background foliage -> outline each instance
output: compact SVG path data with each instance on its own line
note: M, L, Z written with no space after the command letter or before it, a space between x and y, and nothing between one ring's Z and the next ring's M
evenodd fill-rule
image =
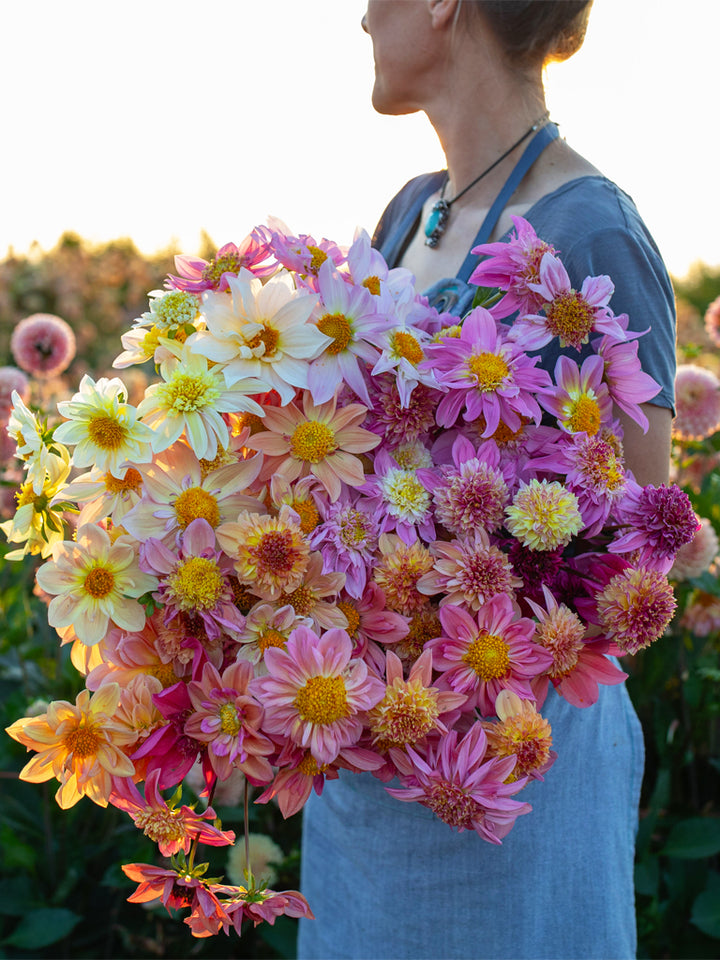
M286 917L236 936L195 940L186 926L159 909L147 909L125 902L135 885L122 874L119 863L152 860L155 845L140 835L127 816L110 807L104 811L86 799L63 813L54 802L55 780L43 785L24 784L16 778L27 758L23 747L0 734L0 958L294 957L295 924ZM684 626L683 614L690 605L720 603L717 571L677 586L678 613L668 635L629 664L629 689L643 725L647 755L636 868L639 956L654 958L712 958L720 955L720 647L719 617L704 637ZM9 338L19 319L36 312L56 313L72 325L78 341L78 357L65 375L45 396L72 390L83 373L111 375L111 362L120 350L119 336L147 307L147 291L161 287L165 274L172 269L172 250L147 259L127 239L95 247L68 233L48 254L38 250L0 262L0 364L12 364ZM33 592L35 560L14 564L1 558L8 548L2 545L0 552L0 701L0 728L29 713L43 711L47 699L74 699L82 684L47 620L45 604ZM720 355L702 325L704 309L720 292L720 269L697 265L686 279L677 282L679 330L678 361L699 364L720 374ZM708 518L720 536L720 472L692 469L692 461L710 464L720 451L720 434L700 443L674 446L677 479L690 495L698 515ZM274 805L251 806L251 830L272 836L284 851L276 889L298 888L299 816L284 822ZM242 831L240 804L231 798L218 808L224 827ZM227 849L210 847L212 874L224 873ZM143 371L133 368L122 373L130 391L144 389ZM5 474L8 491L14 482L11 468ZM208 237L200 256L213 252ZM12 508L5 496L5 515Z

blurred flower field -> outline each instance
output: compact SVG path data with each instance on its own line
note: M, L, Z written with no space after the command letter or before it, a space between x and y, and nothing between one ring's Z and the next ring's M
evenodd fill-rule
M720 644L720 270L698 265L687 278L678 281L678 397L673 446L673 480L687 492L702 526L693 543L682 549L673 571L678 608L667 635L636 660L625 658L630 693L644 727L647 756L636 867L639 957L710 958L720 954ZM149 861L155 850L118 808L101 809L86 799L65 812L54 802L54 783L28 784L16 778L27 758L24 748L3 735L0 745L0 957L94 958L189 957L294 957L295 924L286 917L243 933L243 937L196 939L163 909L141 909L126 902L135 885L122 874L119 862ZM147 290L159 289L172 265L172 250L146 259L126 239L96 247L67 234L52 251L9 257L0 264L0 419L7 423L13 389L34 409L47 410L71 394L83 374L110 376L122 332L147 308ZM18 717L43 713L48 699L74 701L82 682L47 619L45 602L33 580L39 557L4 560L14 545L0 537L0 718L3 730ZM280 889L298 887L299 818L283 819L276 805L251 806L251 860L257 873L275 872ZM4 427L0 433L0 520L10 540L22 469ZM242 783L227 782L213 804L225 828L242 832ZM212 848L210 873L241 882L243 849ZM133 404L142 394L146 379L141 366L122 372ZM203 786L190 772L188 790ZM209 240L199 256L214 252Z

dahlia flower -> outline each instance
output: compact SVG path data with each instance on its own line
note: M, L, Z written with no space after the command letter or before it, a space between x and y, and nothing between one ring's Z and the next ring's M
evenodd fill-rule
M433 491L436 520L451 533L462 536L480 528L491 533L503 524L504 510L509 498L507 481L499 467L500 458L496 446L490 443L483 444L477 451L467 438L460 436L454 442L452 448L453 466L444 467Z
M228 429L221 413L243 411L262 416L262 407L245 394L263 392L264 386L257 381L246 380L233 389L227 389L221 372L204 357L195 354L186 346L173 347L173 356L161 364L160 371L163 382L150 385L136 411L152 434L152 449L156 453L166 450L184 434L188 444L199 458L214 459L220 447L227 448L231 442Z
M704 316L704 325L708 336L716 346L720 347L720 296L715 298L708 306Z
M507 595L498 595L486 602L475 616L458 606L442 606L439 613L443 634L429 641L425 648L433 650L433 667L442 673L439 683L441 689L450 689L468 696L467 709L475 706L483 716L493 715L496 698L501 690L507 688L513 690L523 699L534 699L529 680L545 671L552 662L551 654L533 641L535 626L531 620L517 616L511 600Z
M674 615L676 604L672 589L665 576L659 571L641 567L636 569L629 567L613 576L595 598L596 620L607 638L625 653L634 654L648 646L662 635Z
M329 571L335 570L345 573L345 588L352 597L360 598L364 591L368 576L368 571L373 566L380 528L378 518L362 498L353 500L342 498L326 508L324 520L315 528L310 537L310 544L313 549L319 549L323 558L324 568Z
M355 455L374 449L380 442L379 437L359 426L366 414L366 406L353 403L338 409L335 397L317 406L307 391L303 397L302 411L293 403L285 407L265 407L264 425L268 429L252 435L253 448L264 453L265 457L260 479L267 479L277 472L290 481L312 474L320 481L333 503L340 497L343 482L354 487L362 486L364 479L363 465Z
M15 495L17 508L12 518L0 524L0 528L10 543L23 543L23 548L6 554L9 560L19 559L28 554L41 556L45 560L52 554L54 546L63 541L65 528L62 508L55 501L62 496L71 467L68 451L61 447L62 456L57 456L49 452L44 460L43 483L38 491L37 480L22 483Z
M308 565L300 585L290 592L282 594L277 603L291 605L298 616L310 618L317 630L339 627L344 629L347 625L347 620L344 614L339 608L336 601L338 593L345 584L345 574L338 571L323 573L323 563L321 554L316 551L310 554Z
M199 678L188 683L188 693L191 703L191 712L185 723L185 732L194 739L206 745L208 761L221 780L227 779L234 768L239 768L253 784L267 783L273 778L272 769L266 758L276 749L269 739L260 732L263 716L263 708L249 691L249 683L253 673L252 666L246 661L232 663L221 673L210 663L206 663Z
M385 687L380 680L369 675L367 667L361 660L352 660L352 643L345 630L329 629L319 636L307 628L299 627L291 634L285 649L271 648L264 653L269 676L255 678L250 684L250 691L262 701L266 712L263 728L270 736L288 737L298 746L308 749L319 764L333 762L342 748L356 743L364 729L359 713L372 707L384 697Z
M432 491L437 481L434 471L427 469L408 469L400 467L392 455L385 450L380 450L374 460L374 474L368 477L362 488L365 506L378 516L382 533L393 531L407 544L413 543L419 535L424 539L435 539L435 529L432 510Z
M502 316L509 316L516 312L522 316L537 312L544 303L544 298L531 284L537 285L540 280L540 264L545 253L556 254L556 250L549 244L537 237L534 229L528 221L520 217L511 216L515 233L506 241L482 244L472 249L472 253L485 258L475 267L467 282L478 286L495 287L505 291L505 295L495 307L494 312Z
M54 496L53 503L69 503L83 504L78 519L79 526L89 523L103 522L108 517L115 526L124 526L123 522L129 511L140 501L143 484L143 477L135 467L126 467L121 478L93 467L90 471L77 477Z
M120 479L124 478L128 462L136 464L148 463L152 458L151 441L153 437L151 429L138 420L138 411L126 402L127 390L120 378L101 378L96 382L87 374L81 379L80 390L70 400L57 403L58 411L67 420L54 430L54 439L73 446L73 464L80 467L92 465Z
M670 579L678 581L700 577L711 565L718 555L720 548L720 542L711 521L706 518L702 518L695 514L698 528L693 540L680 546L677 551L671 568L668 575Z
M123 750L129 739L127 732L115 724L113 718L121 693L119 684L110 683L92 695L85 689L78 695L74 705L66 701L55 701L49 704L47 712L39 716L22 718L6 729L11 737L37 753L19 774L20 779L35 783L44 782L54 777L59 780L60 786L55 796L60 808L71 808L84 794L100 806L106 806L113 787L113 776L130 777L136 769Z
M140 467L138 475L142 483L142 496L125 516L123 522L124 528L141 542L153 536L171 547L176 537L196 519L203 518L214 528L236 518L241 511L265 512L263 504L254 497L248 496L246 492L260 472L262 457L257 455L249 459L236 461L214 470L203 470L203 464L189 447L182 443L177 443L156 457L151 465Z
M283 862L284 854L280 847L266 834L249 832L247 837L249 850L249 864L245 857L245 843L237 843L230 849L227 861L227 875L234 884L240 884L247 880L248 872L253 876L260 878L261 883L271 887L277 880L277 872L275 868Z
M193 840L212 846L224 846L234 843L235 835L233 831L223 831L209 822L215 820L216 815L212 807L208 807L200 815L187 805L178 806L173 801L169 803L164 800L158 788L159 770L149 774L145 783L143 796L130 778L114 777L113 790L109 799L111 804L129 814L138 829L156 843L162 856L169 857L181 851L188 855Z
M218 933L222 926L229 924L230 920L216 893L225 891L225 887L203 879L197 873L189 872L186 866L170 869L140 863L122 864L123 873L140 886L126 899L133 903L152 903L159 900L168 911L188 908L192 911L185 920L194 936L204 937Z
M518 430L525 415L538 424L542 416L534 394L550 384L550 378L546 371L536 368L539 357L528 357L523 346L513 343L487 310L478 306L464 319L459 337L446 337L426 347L427 360L419 366L434 371L441 388L446 391L436 411L436 420L440 427L452 427L462 411L465 420L472 421L484 416L486 425L482 436L491 437L501 422L511 430Z
M675 379L676 401L676 416L673 422L673 437L681 442L703 439L712 435L720 428L720 381L712 372L694 364L678 365Z
M207 290L227 291L230 278L237 275L245 267L257 276L267 276L274 272L275 264L267 263L270 253L268 242L269 237L266 228L259 228L252 231L239 245L228 243L219 248L215 257L209 262L200 258L181 255L175 256L175 267L180 276L169 275L165 284L171 289L200 293Z
M175 553L168 549L161 541L151 537L140 546L141 568L159 579L156 600L164 605L166 626L179 614L198 617L211 640L221 637L224 631L237 632L245 622L233 601L233 593L229 578L233 571L231 561L217 550L215 531L205 519L199 518L190 523L179 539L179 550Z
M292 605L288 604L278 607L269 603L259 602L253 606L246 616L244 625L237 638L240 645L237 656L241 660L246 660L254 665L255 675L265 675L267 671L263 662L265 651L272 647L284 648L291 633L299 626L312 627L312 619L298 615Z
M552 745L551 726L537 711L535 704L529 700L522 700L510 690L502 690L496 699L495 711L498 718L497 722L482 722L487 738L489 755L499 757L515 757L516 765L508 781L513 782L521 777L543 780L545 774L557 758L557 754L550 749Z
M23 401L27 402L30 392L30 382L25 374L15 367L3 366L0 370L0 418L7 419L13 407L13 394L17 394Z
M244 920L251 920L256 927L261 921L273 925L277 917L284 916L298 918L315 919L306 900L299 891L289 890L279 892L267 888L255 889L252 883L249 887L243 886L220 888L229 899L223 899L223 906L238 936L242 934Z
M638 355L637 337L642 334L629 334L626 330L629 318L623 314L615 318L625 331L625 340L621 342L610 336L604 336L592 344L603 361L604 369L603 379L614 403L646 431L649 425L647 418L639 405L652 401L657 395L660 389L660 384L642 370Z
M157 578L140 570L134 544L130 537L121 536L113 542L103 527L87 523L77 531L77 541L63 541L53 546L53 560L41 566L36 573L37 582L46 593L53 595L48 608L49 623L56 628L72 627L80 640L87 645L97 644L107 633L110 622L128 631L140 631L145 623L145 610L137 599L157 587Z
M618 508L617 513L618 520L629 528L627 532L615 538L608 548L611 553L626 553L637 551L636 563L666 572L671 566L678 548L692 541L698 529L698 523L689 498L678 486L639 486L635 483Z
M701 591L696 591L680 619L680 626L699 637L709 637L720 633L720 597Z
M539 270L539 283L529 282L528 287L542 297L544 314L539 313L522 315L514 322L509 338L522 341L526 349L540 349L557 336L561 347L572 346L579 350L587 342L592 331L610 335L619 340L625 339L624 331L607 306L614 290L614 285L608 276L586 277L579 292L572 288L568 273L561 261L551 253L547 252L541 258Z
M569 357L562 356L558 359L555 369L555 378L557 386L548 388L542 392L539 398L541 405L557 419L557 424L562 430L572 434L582 432L591 436L597 434L601 427L611 421L613 412L612 403L607 386L602 380L604 369L603 361L594 355L584 359L581 367Z
M32 375L39 378L50 378L63 372L73 360L76 350L76 342L72 328L62 319L54 315L39 313L25 318L19 322L13 331L10 341L10 348L17 365Z
M374 567L373 578L383 591L387 605L392 610L408 615L415 613L428 603L428 598L418 590L418 583L421 577L433 567L433 559L428 548L418 541L408 545L395 534L381 534L378 543L380 554Z
M522 483L511 504L505 509L507 530L524 545L533 550L553 550L568 543L584 527L576 496L557 481L531 479L528 484Z
M530 812L530 805L509 798L525 786L526 780L521 779L511 783L506 782L516 764L516 757L494 758L487 755L487 739L480 722L476 722L461 739L455 729L441 738L436 746L430 746L424 759L410 746L403 751L391 749L391 756L405 785L401 788L385 788L390 795L402 801L417 801L434 812L440 819L458 831L473 830L490 843L499 844L513 826L517 816Z
M250 378L262 383L264 390L276 390L283 404L293 401L297 388L308 388L308 363L319 355L333 340L308 321L317 303L317 297L296 291L291 275L284 271L263 282L244 269L238 277L229 277L230 298L226 293L210 293L205 295L203 305L206 329L193 335L190 342L193 351L220 365L228 387Z

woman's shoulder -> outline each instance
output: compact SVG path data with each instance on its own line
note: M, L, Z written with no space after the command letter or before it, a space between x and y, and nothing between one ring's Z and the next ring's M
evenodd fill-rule
M538 234L558 248L561 252L568 252L576 242L586 243L592 234L620 231L650 245L657 254L657 248L631 197L616 184L602 175L588 175L571 180L541 198L527 211L526 216Z

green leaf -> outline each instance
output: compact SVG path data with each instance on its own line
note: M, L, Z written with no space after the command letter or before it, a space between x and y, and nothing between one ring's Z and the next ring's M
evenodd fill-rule
M26 913L37 900L33 887L28 876L20 875L10 878L0 879L0 915L13 916L20 916Z
M80 915L63 908L44 908L31 911L24 916L13 933L4 939L2 943L26 950L35 950L52 944L62 939L69 934L82 919Z
M720 939L720 874L713 872L709 874L707 887L694 901L690 918L692 923L708 936Z
M472 302L473 309L479 306L488 309L500 300L505 292L497 288L483 287L478 287Z
M662 853L667 856L685 859L698 859L711 856L720 852L720 819L702 818L694 818L679 822L672 829Z
M643 895L654 897L658 895L660 877L659 862L657 857L649 855L635 865L635 879L634 883L636 892Z

